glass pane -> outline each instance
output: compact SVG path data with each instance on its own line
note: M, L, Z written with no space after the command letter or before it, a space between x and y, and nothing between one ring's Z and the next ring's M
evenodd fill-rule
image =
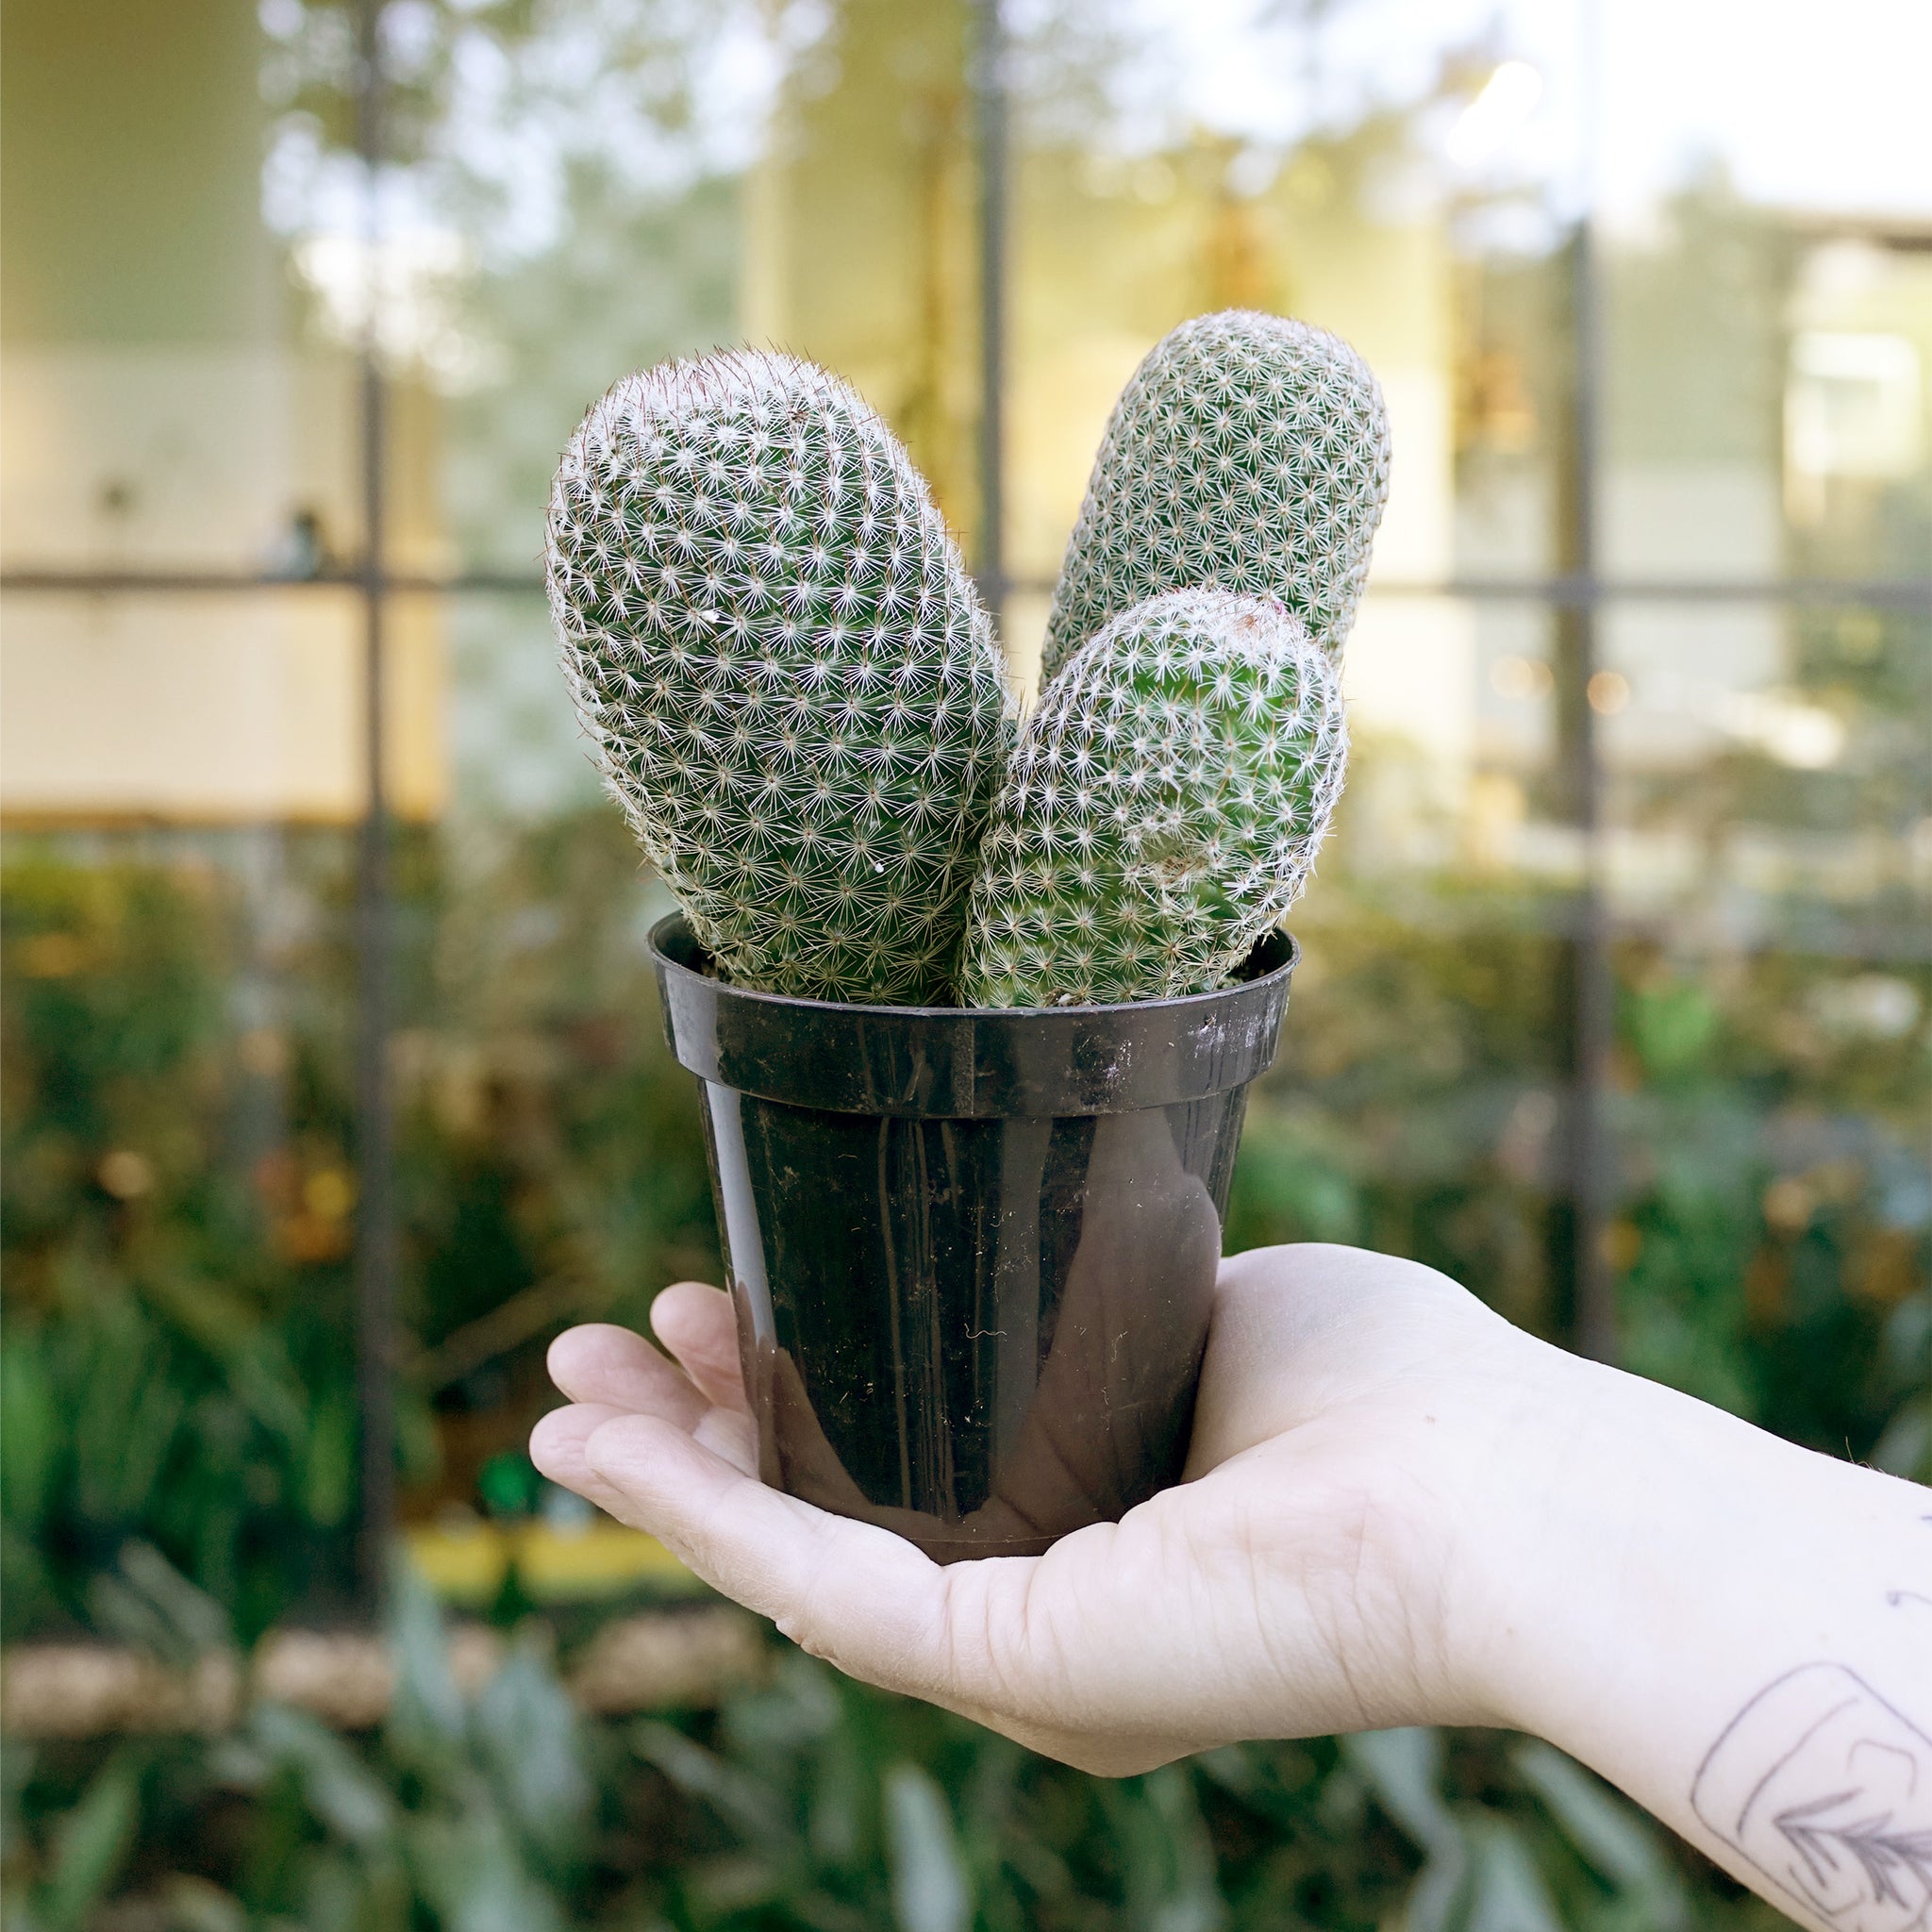
M450 683L446 727L453 785L452 816L458 824L529 824L577 813L602 803L603 795L558 665L547 605L541 592L462 595L445 600Z
M1248 306L1293 314L1343 334L1375 368L1389 403L1394 456L1389 508L1374 558L1379 582L1421 587L1460 576L1541 576L1557 562L1555 467L1563 459L1569 370L1560 334L1568 291L1560 247L1570 163L1573 40L1566 22L1534 13L1486 25L1453 8L1336 9L1219 8L1210 26L1188 7L1124 8L1105 26L1056 8L1021 12L1011 412L1015 448L1011 543L1024 576L1051 582L1112 397L1152 341L1188 314Z
M1913 134L1912 75L1932 53L1923 14L1873 0L1857 0L1822 33L1799 12L1771 14L1740 40L1736 8L1715 0L1664 8L1648 1L1597 9L1600 220L1607 249L1608 382L1602 541L1607 572L1630 577L1724 582L1779 576L1925 577L1932 541L1932 276L1923 240L1932 206L1932 165ZM1790 104L1802 98L1811 118L1806 142L1790 141ZM1662 32L1674 53L1657 59Z
M432 615L450 639L449 798L432 831L404 847L406 974L394 1055L400 1132L407 1391L423 1414L423 1447L401 1502L415 1554L457 1595L475 1598L482 1576L500 1582L508 1546L484 1533L491 1517L525 1537L520 1588L550 1600L631 1586L662 1573L666 1559L646 1538L584 1534L562 1495L539 1483L524 1451L532 1423L556 1401L543 1363L548 1341L570 1322L600 1318L642 1327L651 1296L674 1278L717 1279L718 1263L695 1085L668 1057L644 936L673 906L596 782L568 702L541 595L450 597Z
M313 325L291 282L284 242L263 212L267 115L261 87L262 37L247 0L182 8L159 0L25 0L8 8L5 31L4 388L0 542L9 570L195 569L308 575L352 554L359 541L357 376L343 341Z
M299 1604L312 1616L340 1616L350 1605L357 1403L350 1265L355 1233L349 957L352 839L341 829L275 823L133 826L8 828L0 880L6 937L6 1340L9 1422L4 1602L8 1638L69 1629L81 1618L108 1639L142 1641L102 1603L100 1580L133 1541L150 1545L218 1604L244 1642Z
M363 702L365 616L360 597L339 590L313 589L131 595L13 590L0 601L6 629L0 662L5 699L0 801L10 821L350 822L363 815L366 792ZM418 820L441 810L446 788L441 651L433 611L401 602L387 617L387 779L391 809Z
M1612 772L1617 837L1631 841L1612 866L1612 890L1634 915L1669 918L1720 944L1791 943L1838 954L1897 947L1924 910L1916 851L1932 801L1923 747L1928 716L1924 673L1932 628L1916 615L1866 609L1788 610L1763 603L1614 605L1605 618L1600 730Z
M1850 235L1812 242L1800 256L1791 291L1783 403L1785 508L1791 568L1800 575L1925 578L1932 555L1932 260L1913 229Z
M375 290L376 339L392 389L388 425L389 555L400 571L537 578L543 510L557 454L589 403L620 375L667 357L725 343L745 334L741 258L748 184L792 9L692 7L391 5L383 11L382 44L392 87L385 127L377 240L358 193L352 71L341 44L347 15L312 0L286 0L262 8L263 86L270 104L264 192L313 333L353 342L360 337Z

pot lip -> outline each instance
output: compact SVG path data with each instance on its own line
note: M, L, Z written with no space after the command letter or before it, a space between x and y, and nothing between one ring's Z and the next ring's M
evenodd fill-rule
M1271 982L1288 979L1301 960L1301 947L1294 934L1280 926L1271 927L1257 939L1249 958L1277 933L1287 945L1287 956L1279 964L1228 986L1194 994L1130 1002L1022 1008L931 1007L819 1000L750 989L699 973L675 957L664 943L680 930L699 952L705 951L684 912L675 909L654 922L647 934L646 946L659 969L681 974L730 999L775 1008L794 1008L808 1012L875 1016L883 1020L960 1023L996 1018L1009 1020L1066 1018L1197 1009L1242 994L1252 994Z

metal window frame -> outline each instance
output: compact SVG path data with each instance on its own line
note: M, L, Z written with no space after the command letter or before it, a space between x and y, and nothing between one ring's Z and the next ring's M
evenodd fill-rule
M358 64L355 131L364 176L365 317L358 348L364 534L361 576L364 625L362 715L366 792L356 871L357 989L355 1156L357 1181L355 1243L356 1343L358 1422L357 1563L359 1591L371 1610L379 1609L385 1596L395 1510L397 1300L400 1233L393 1173L395 1135L388 1051L393 1024L395 912L391 870L386 717L387 394L379 353L377 263L381 236L380 173L384 153L385 80L381 31L382 0L361 0L357 15Z

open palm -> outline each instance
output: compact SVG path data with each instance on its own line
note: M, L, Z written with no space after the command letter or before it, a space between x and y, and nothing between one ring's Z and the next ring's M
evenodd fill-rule
M1068 1535L1041 1556L936 1564L890 1530L829 1514L761 1484L728 1297L694 1282L667 1288L653 1306L652 1324L675 1361L628 1330L595 1324L568 1331L551 1349L551 1372L571 1404L542 1419L530 1445L539 1469L625 1522L654 1533L697 1574L852 1675L937 1703L1091 1772L1129 1774L1221 1741L1486 1716L1457 1667L1456 1625L1467 1619L1458 1530L1505 1462L1525 1339L1433 1270L1350 1249L1314 1245L1256 1252L1223 1263L1185 1480L1124 1516Z

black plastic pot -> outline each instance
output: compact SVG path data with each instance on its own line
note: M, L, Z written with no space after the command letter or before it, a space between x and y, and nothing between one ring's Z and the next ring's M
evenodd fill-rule
M1238 986L1191 998L1100 1008L995 1010L836 1005L743 991L717 978L681 916L658 924L650 936L671 1050L701 1080L719 1218L765 1480L828 1509L891 1527L939 1558L1038 1553L1063 1533L1124 1512L1178 1477L1185 1457L1247 1086L1274 1060L1297 949L1277 930L1259 941Z

